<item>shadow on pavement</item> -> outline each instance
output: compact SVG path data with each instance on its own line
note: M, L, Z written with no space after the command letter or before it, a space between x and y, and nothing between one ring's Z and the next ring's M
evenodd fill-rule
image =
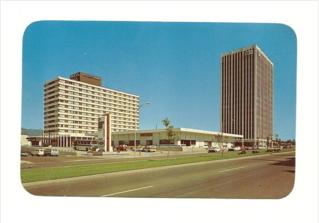
M284 160L280 161L278 161L272 164L273 165L281 166L285 166L294 167L295 165L295 157L291 157L293 158L288 158Z

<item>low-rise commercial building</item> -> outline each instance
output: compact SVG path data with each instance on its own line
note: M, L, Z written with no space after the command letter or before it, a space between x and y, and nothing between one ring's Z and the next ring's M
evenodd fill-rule
M154 145L158 146L165 145L174 145L198 147L217 146L222 143L230 143L239 142L244 137L241 135L201 130L185 128L172 128L173 136L169 139L167 129L161 129L143 130L118 132L112 133L112 146L116 147L124 144L130 146L137 146Z

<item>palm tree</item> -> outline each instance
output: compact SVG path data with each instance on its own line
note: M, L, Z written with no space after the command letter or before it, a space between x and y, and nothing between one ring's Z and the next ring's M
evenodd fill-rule
M169 127L171 122L170 121L168 118L164 118L166 119L162 120L162 124L164 125L166 129Z
M170 144L171 142L172 144L172 140L174 145L174 141L173 141L175 134L173 131L174 126L170 124L172 123L171 122L168 118L164 118L166 119L162 120L162 123L165 127L167 132L167 136Z

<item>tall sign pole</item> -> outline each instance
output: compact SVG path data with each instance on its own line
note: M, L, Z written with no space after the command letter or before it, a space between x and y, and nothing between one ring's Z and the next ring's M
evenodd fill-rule
M113 152L113 148L111 146L111 140L112 142L111 133L111 115L110 113L106 113L104 116L104 124L103 128L104 134L104 151L107 152Z

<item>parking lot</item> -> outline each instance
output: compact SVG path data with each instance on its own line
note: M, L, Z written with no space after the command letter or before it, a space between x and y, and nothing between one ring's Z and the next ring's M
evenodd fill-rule
M30 155L21 157L21 167L22 169L26 168L47 167L61 166L76 165L95 163L101 163L129 161L131 160L133 161L141 159L147 159L151 158L154 159L158 159L170 157L189 156L196 154L205 154L208 152L188 152L174 151L166 152L168 151L146 152L135 151L119 152L107 153L98 156L94 156L93 153L80 152L72 151L74 152L62 153L58 156L32 156Z
M203 149L199 150L179 151L158 151L154 152L132 151L132 150L117 152L97 153L82 151L77 151L73 149L67 148L58 148L59 152L59 156L44 156L30 155L30 153L26 156L21 156L21 168L24 169L28 168L49 167L69 166L76 165L81 165L103 163L110 163L127 162L139 160L156 159L164 159L177 157L190 156L195 156L202 155L200 156L213 155L208 153L210 151ZM22 152L30 152L30 149L36 149L34 148L29 148L27 149L23 149ZM226 153L238 153L238 151L229 151ZM220 151L216 153L221 153Z

